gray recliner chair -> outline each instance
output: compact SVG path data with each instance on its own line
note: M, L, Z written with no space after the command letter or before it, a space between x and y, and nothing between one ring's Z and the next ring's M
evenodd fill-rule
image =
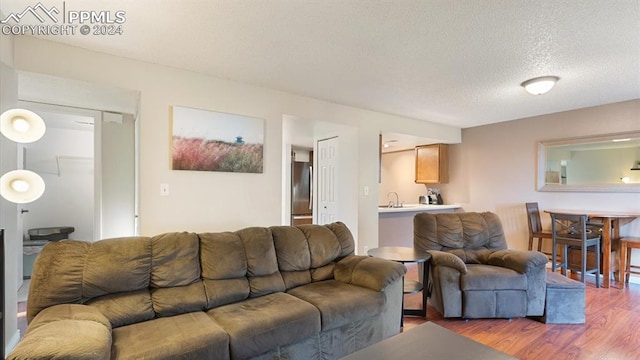
M547 257L542 252L509 250L500 219L494 212L478 212L433 214L429 213L418 213L414 218L414 248L428 251L431 255L428 285L430 303L446 318L456 317L467 318L510 318L543 315L545 302Z

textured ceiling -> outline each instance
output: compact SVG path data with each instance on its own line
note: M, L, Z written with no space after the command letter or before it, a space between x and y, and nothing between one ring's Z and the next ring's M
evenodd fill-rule
M535 1L462 0L374 1L338 0L328 1L280 0L258 1L209 1L147 0L125 1L68 0L64 2L65 10L126 11L126 21L122 27L124 35L104 36L88 35L52 36L48 39L115 55L176 67L334 102L463 128L543 114L640 98L640 1L565 0ZM555 75L562 78L552 91L542 96L530 96L518 85L524 80L543 75ZM0 8L5 15L20 12L38 1L2 0ZM62 1L42 1L46 7L56 6L62 10ZM29 23L26 15L20 24Z

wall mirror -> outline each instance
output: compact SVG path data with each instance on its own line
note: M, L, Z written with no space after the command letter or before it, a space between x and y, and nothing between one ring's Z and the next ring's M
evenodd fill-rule
M583 192L640 192L640 131L627 132L601 135L586 137L559 139L538 142L538 150L536 187L538 191Z

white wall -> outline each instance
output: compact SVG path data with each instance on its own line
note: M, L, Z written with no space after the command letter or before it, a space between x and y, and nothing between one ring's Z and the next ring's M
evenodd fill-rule
M391 152L382 154L382 162L381 183L378 196L379 197L378 204L385 205L391 201L395 201L395 195L389 195L389 192L397 192L400 201L409 204L413 204L418 203L419 196L427 194L427 186L415 183L415 150L410 150ZM440 184L436 184L428 186L432 188L440 188Z
M25 145L27 157L26 168L40 174L45 182L46 189L42 197L31 203L23 205L29 212L24 218L24 226L25 232L31 228L62 226L71 226L76 229L69 237L73 239L88 241L93 241L94 209L94 178L93 153L94 133L90 131L56 128L48 127L46 133L39 141ZM56 163L56 156L60 156L60 160Z
M354 108L216 78L178 69L145 63L62 45L53 42L27 37L19 37L15 44L15 66L20 70L92 82L140 91L140 223L142 235L153 235L168 231L206 231L235 230L246 226L283 224L283 150L283 114L315 122L329 122L351 126L358 130L352 145L358 162L348 181L358 185L350 186L355 211L348 216L356 220L360 249L365 243L372 247L377 245L378 137L381 131L404 132L454 143L460 141L460 130L451 127ZM265 165L263 174L249 174L206 172L171 171L169 164L169 108L173 105L177 105L250 116L265 119ZM160 197L159 191L159 183L170 184L170 196ZM364 185L370 188L370 196L363 196Z
M640 193L603 193L539 192L535 190L537 141L629 131L640 129L640 99L618 103L540 116L466 129L462 131L463 143L450 146L450 184L442 186L448 201L461 204L466 211L496 211L502 220L511 248L527 249L528 229L524 202L538 202L540 209L587 209L629 211L640 211ZM640 218L621 227L621 234L640 236ZM550 228L550 217L543 213L542 218L544 227ZM637 251L634 255L634 263L640 262L640 255Z

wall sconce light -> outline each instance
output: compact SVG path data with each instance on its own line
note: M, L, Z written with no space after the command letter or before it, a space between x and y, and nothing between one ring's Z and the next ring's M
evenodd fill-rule
M39 140L44 134L46 130L46 126L42 118L38 115L31 111L23 109L12 109L6 111L0 115L0 132L9 139L19 143L30 143Z
M520 85L525 88L526 91L533 95L539 95L544 94L549 91L553 88L555 84L560 78L556 76L543 76L541 77L533 78L525 81Z
M39 140L44 134L46 130L46 126L42 118L38 115L31 111L23 109L12 109L6 111L0 115L0 132L9 139L19 143L30 143ZM0 179L0 195L7 200L19 204L28 203L36 200L44 193L45 187L44 180L37 174L31 171L25 170L14 170L3 175Z
M37 174L31 171L25 170L13 170L0 177L0 192L6 200L19 204L29 203L39 198L45 192L45 184L43 179Z

